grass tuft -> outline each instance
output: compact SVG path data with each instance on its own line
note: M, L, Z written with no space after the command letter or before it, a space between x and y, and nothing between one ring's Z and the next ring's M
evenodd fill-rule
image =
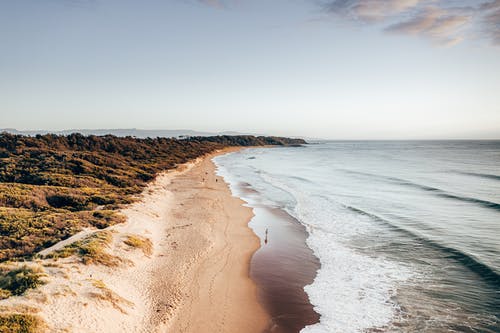
M0 299L7 298L12 295L18 296L23 294L29 289L35 289L40 285L44 283L40 278L44 275L41 269L29 267L25 265L23 266L9 271L3 268L0 274Z
M99 231L88 236L81 240L75 242L47 256L49 257L58 258L64 258L73 255L79 256L84 264L98 264L113 267L118 266L121 262L120 258L112 255L107 252L107 249L112 240L112 233L109 231Z
M140 249L143 251L144 255L149 256L152 254L152 243L150 239L148 238L137 235L128 235L124 241L125 244L131 247Z
M9 314L0 314L0 332L5 333L39 333L44 330L44 324L42 320L38 317L34 315L28 314L22 314L13 313Z
M90 296L100 300L105 301L111 303L113 307L123 313L127 313L126 312L121 305L126 305L130 306L134 304L133 303L120 296L106 286L106 284L101 280L91 280L93 286L99 290L99 292L90 292Z
M12 294L9 290L1 289L0 290L0 300L9 298Z

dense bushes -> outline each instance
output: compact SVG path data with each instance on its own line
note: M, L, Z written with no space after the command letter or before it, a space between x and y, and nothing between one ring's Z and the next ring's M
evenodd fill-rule
M221 144L227 146L253 146L276 145L282 146L289 145L301 145L307 143L302 139L296 139L280 137L266 136L254 136L246 135L234 136L230 136L224 135L226 136L200 137L191 137L185 140L193 142L212 142Z
M134 200L134 195L140 193L147 182L153 179L157 173L226 146L291 145L306 143L302 140L273 137L237 136L193 137L181 140L171 138L139 139L131 137L99 136L85 136L78 134L63 136L49 134L32 137L2 133L0 137L0 236L0 261L20 257L28 256L69 236L88 226L103 228L123 220L116 210Z

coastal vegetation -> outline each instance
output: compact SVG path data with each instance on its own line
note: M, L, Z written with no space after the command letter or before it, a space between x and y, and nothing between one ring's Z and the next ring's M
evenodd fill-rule
M108 253L106 249L108 248L112 240L112 233L108 230L95 232L79 241L76 241L62 248L51 253L47 256L55 259L60 258L65 258L74 255L78 256L84 264L98 264L111 267L116 266L122 261L119 258Z
M143 251L144 255L149 256L152 254L152 243L150 239L137 235L128 235L124 241L125 244L131 247L140 249Z
M42 320L36 316L31 314L11 313L5 314L0 314L0 332L5 333L35 333L40 332L40 330L43 326Z
M95 280L91 280L92 285L96 288L97 292L90 292L90 296L97 299L101 301L108 302L116 309L123 313L127 313L122 307L122 305L131 306L133 305L133 303L120 296L106 286L106 284L101 280L97 280L93 279Z
M16 296L23 295L27 290L36 288L43 283L42 278L44 274L39 268L28 267L24 265L20 267L12 269L8 267L0 267L0 299L4 299L9 297L12 295Z
M0 133L0 261L29 258L39 251L73 235L86 227L101 229L124 221L124 217L118 212L120 208L135 201L142 190L159 172L173 168L188 161L228 146L295 145L304 144L304 140L275 137L231 136L172 138L154 138L140 139L132 137L100 136L87 136L76 134L62 136L49 134L33 136L26 136ZM98 233L95 239L85 239L56 253L59 257L77 253L85 263L102 263L112 265L117 261L105 256L106 233ZM147 254L147 246L143 247L137 240L129 239L128 245L141 247Z

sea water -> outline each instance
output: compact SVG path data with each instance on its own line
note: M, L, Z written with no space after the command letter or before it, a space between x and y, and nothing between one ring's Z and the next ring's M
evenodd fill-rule
M340 332L500 332L500 141L385 141L370 142L356 141L328 142L324 141L299 147L253 148L215 158L219 173L228 181L234 194L243 198L250 206L263 205L289 213L307 229L307 243L321 264L312 284L304 287L314 308L320 315L320 322L303 328L302 333Z

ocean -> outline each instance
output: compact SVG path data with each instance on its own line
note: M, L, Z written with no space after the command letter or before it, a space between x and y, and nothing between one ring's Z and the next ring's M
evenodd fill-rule
M287 313L306 314L301 325L296 322L290 330L306 333L343 332L500 332L500 141L320 141L300 147L252 148L216 157L218 172L229 184L233 194L244 199L256 214L250 225L261 239L261 247L252 260L251 274L261 285L261 297L266 300L266 281L272 281L277 297L266 303L275 310L276 327L286 331ZM265 275L259 267L268 267Z

